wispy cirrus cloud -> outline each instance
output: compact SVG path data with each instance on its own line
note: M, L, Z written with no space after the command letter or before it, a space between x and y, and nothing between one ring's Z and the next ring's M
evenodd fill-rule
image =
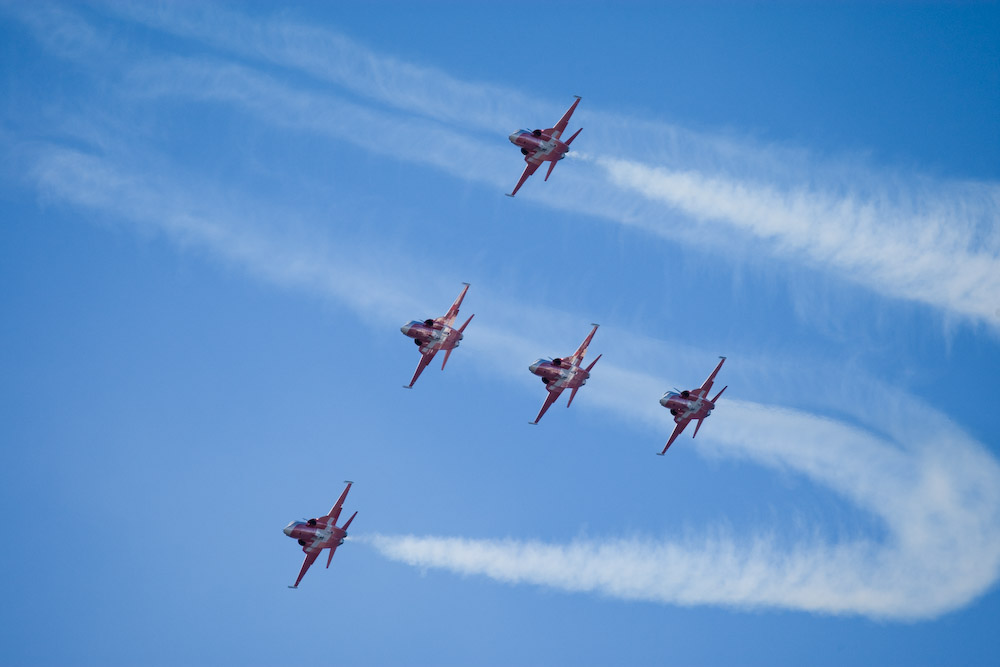
M884 526L884 535L835 540L818 534L779 539L711 530L697 537L578 540L564 545L528 540L469 540L461 537L371 536L368 540L387 556L410 564L570 590L670 603L782 608L897 619L928 618L966 604L996 583L1000 559L1000 474L996 460L944 416L912 399L901 400L890 425L880 431L778 406L740 401L737 393L694 443L701 454L749 461L801 475L835 492ZM597 215L691 244L701 235L683 228L715 223L737 229L773 253L866 285L881 294L906 298L979 321L989 312L976 305L997 266L996 187L931 182L925 197L917 196L927 180L901 183L877 174L863 185L834 170L819 169L803 180L777 164L777 150L730 143L618 116L611 130L589 129L588 155L546 193L557 206ZM207 36L221 26L191 21L169 6L150 25L242 55L240 63L218 56L145 58L129 66L118 94L210 100L234 105L272 123L349 141L390 133L397 156L448 170L453 157L492 155L475 134L515 110L508 98L499 113L469 114L477 99L444 74L369 52L377 86L348 72L323 73L324 61L295 46L336 38L335 31L280 22L237 21L224 28L225 40ZM50 144L27 150L29 182L48 198L79 210L125 222L242 269L261 280L322 295L355 310L365 321L396 322L397 314L419 308L405 278L366 263L358 252L272 231L260 219L282 215L245 191L234 197L174 176L158 157L136 146L122 156L108 140L102 154ZM589 384L585 400L614 419L655 439L666 434L667 418L649 398L671 382L650 377L643 366L602 361L600 381ZM506 374L511 351L524 349L524 341L478 322L477 337L468 339L469 362ZM305 71L397 110L345 100L337 90L318 91L286 83L248 63L257 52L280 65ZM499 168L473 159L448 172L460 178L495 184ZM499 311L521 312L526 305L491 303ZM637 147L648 134L654 145ZM940 275L951 261L953 276ZM601 336L623 335L608 327ZM58 11L45 20L64 20Z
M812 160L806 151L696 132L666 123L594 110L590 101L577 113L587 124L586 141L580 147L597 169L562 170L559 187L550 189L542 202L636 227L673 241L700 244L731 231L753 240L753 252L764 252L863 286L882 296L919 303L950 315L1000 328L1000 184L950 181L874 167L860 160ZM142 3L115 3L113 11L157 29L218 48L248 60L299 70L393 111L395 134L407 134L398 145L414 145L422 137L433 140L397 157L440 167L458 177L500 186L499 151L481 142L481 132L504 133L533 117L540 123L562 110L556 101L547 106L504 86L459 80L438 69L416 65L373 51L337 31L278 17L261 20L214 8L201 10L197 17L175 7L153 9ZM271 107L273 96L259 88L260 96L242 101ZM383 131L388 123L368 115L371 131Z
M929 618L963 606L992 586L1000 575L1000 467L987 451L943 415L913 399L871 394L868 399L896 403L895 428L880 436L868 429L800 411L730 398L694 444L704 456L744 460L803 476L839 494L858 509L877 518L886 534L837 540L819 535L739 535L721 528L683 539L653 537L624 539L610 536L559 543L515 539L477 540L458 537L369 535L357 537L389 558L425 568L434 567L468 575L485 575L499 581L682 605L720 605L738 608L774 607L832 614L855 614L888 619ZM31 179L46 197L169 236L172 241L235 264L260 279L332 298L379 326L418 306L407 294L407 277L363 264L358 253L260 232L248 211L267 216L266 207L248 197L246 209L234 212L209 190L192 193L158 170L156 179L137 175L114 160L49 146L32 155ZM661 408L649 399L669 384L639 367L623 366L603 361L599 381L588 384L586 402L627 427L657 439L670 430ZM509 377L510 359L524 357L525 343L518 335L479 322L466 359L494 376ZM646 347L658 344L613 328L602 331L602 345ZM526 305L492 302L489 309L523 314ZM673 348L660 341L663 357Z

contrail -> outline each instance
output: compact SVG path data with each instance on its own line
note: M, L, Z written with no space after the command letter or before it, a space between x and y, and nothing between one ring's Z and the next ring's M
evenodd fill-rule
M718 529L697 537L653 536L634 540L611 536L562 544L520 539L473 540L446 536L369 536L366 540L389 559L499 580L673 604L712 604L742 608L771 607L892 619L929 618L961 607L994 585L1000 573L1000 471L995 457L933 408L908 398L879 430L735 397L714 415L694 445L702 455L740 459L802 475L877 519L885 535L836 541L821 535L801 535L791 546L774 536L744 536ZM883 295L915 301L980 322L996 313L1000 274L997 184L940 183L865 171L863 179L806 163L805 177L786 173L776 149L739 144L721 149L717 140L658 124L605 114L608 130L588 129L587 155L547 190L546 205L584 212L688 244L703 236L675 223L678 215L691 225L722 225L755 241L774 255L826 271ZM294 69L388 105L388 109L281 82L247 64L225 60L165 58L130 64L118 84L121 96L183 96L233 104L270 122L348 141L342 121L350 118L352 136L391 136L402 159L444 170L456 177L493 186L506 176L481 134L522 113L509 100L476 114L477 100L498 95L499 88L460 81L365 50L356 76L350 67L328 71L307 45L329 41L350 54L358 46L327 29L241 19L226 25L186 20L169 6L152 12L157 26L188 37ZM225 196L174 181L156 155L141 154L141 140L121 154L39 145L24 148L31 185L51 200L165 235L180 246L197 248L262 280L326 296L379 324L418 306L404 283L347 249L317 247L256 228L254 218L289 217L251 200L235 212ZM643 435L663 434L664 412L645 398L669 386L636 366L617 366L609 359L583 399ZM58 10L28 26L47 35L44 44L70 58L108 43L72 10ZM483 325L467 346L480 352L467 358L493 373L506 372L507 351L523 348L525 342ZM34 16L30 8L5 10Z
M885 297L911 301L1000 330L1000 184L940 181L924 176L875 169L864 164L822 163L799 151L691 131L665 123L601 111L596 100L580 106L578 121L587 126L584 160L560 175L541 199L535 189L523 193L523 199L623 224L674 242L702 245L741 233L754 244L752 252L767 253L862 286ZM383 141L359 143L360 148L440 169L455 177L501 189L510 187L521 165L485 134L503 134L531 119L543 124L563 111L560 100L547 105L504 86L459 80L438 69L411 64L371 50L335 30L276 18L264 21L215 7L191 9L133 3L110 3L105 9L119 16L194 41L210 44L239 58L239 62L172 59L138 61L127 80L135 94L207 97L246 107L273 123L300 127L348 141L375 135ZM73 35L66 58L99 41L93 29L69 10L37 11L13 8L49 45L53 35ZM333 93L285 85L257 70L254 63L269 63L307 74L333 89L361 96L360 103L350 103Z
M984 447L929 405L865 387L870 401L897 406L880 436L862 427L777 406L729 399L694 445L705 456L742 459L808 477L877 519L885 530L885 537L834 541L815 535L802 536L789 547L788 538L740 536L720 529L685 540L669 536L628 539L610 536L561 544L517 539L476 540L457 537L372 535L358 537L387 557L424 568L440 568L466 575L481 574L502 581L681 605L710 604L741 608L772 607L903 620L933 617L962 606L988 590L1000 575L1000 466ZM177 243L202 248L266 281L331 297L379 325L414 305L406 296L406 280L366 265L347 249L335 256L254 230L251 213L236 211L203 192L195 195L161 175L150 182L104 159L63 148L41 149L30 172L41 192L50 198L164 232ZM625 426L664 438L669 430L663 410L647 397L657 395L670 382L608 362L584 399ZM524 340L481 323L466 360L498 378L510 376L509 358L526 356ZM640 348L649 343L611 331L623 346ZM260 203L246 202L247 210L269 215ZM493 305L524 313L525 305Z
M887 297L913 301L999 329L1000 285L1000 184L943 182L920 176L881 172L860 164L838 167L816 163L785 149L699 134L661 123L601 111L590 101L580 107L580 121L588 126L581 162L592 163L585 172L560 174L560 184L536 202L603 218L642 229L672 241L701 244L709 230L691 231L676 222L675 215L740 231L757 241L761 250L860 285ZM208 12L205 24L177 11L153 11L142 5L129 5L126 14L158 28L303 71L396 110L384 122L373 115L351 115L362 135L397 136L392 143L404 152L396 157L436 166L459 178L506 187L520 166L483 138L482 131L505 132L531 117L544 124L553 111L508 88L458 80L439 70L410 64L370 50L334 30L278 20L261 24L236 14ZM273 112L291 95L320 102L325 96L261 84L252 95L233 95L231 101L270 110L276 122L290 122ZM175 83L175 94L221 94L184 78L175 61L165 66L165 78ZM336 114L314 114L304 123L323 133L338 132L317 119L336 118L334 126L345 126ZM507 163L513 174L502 176L496 165ZM151 80L141 65L137 80Z
M730 400L713 418L712 431L699 446L718 456L735 456L799 474L829 488L880 520L886 531L885 537L835 541L816 535L803 535L797 540L769 535L744 536L719 528L697 537L624 538L609 536L558 543L518 539L473 539L443 536L381 535L357 536L386 557L420 568L437 568L463 575L483 575L509 584L532 584L566 591L598 593L614 598L683 605L716 605L742 609L775 608L896 620L930 619L963 606L988 590L1000 575L1000 467L987 451L938 414L912 413L915 427L926 429L924 438L906 443L891 442L838 422L772 406ZM600 396L599 406L615 409ZM624 389L615 385L604 393Z

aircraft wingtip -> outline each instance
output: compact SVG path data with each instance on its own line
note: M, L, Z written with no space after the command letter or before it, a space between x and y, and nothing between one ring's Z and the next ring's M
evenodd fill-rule
M505 193L506 196L513 198L514 196L514 194L510 193Z

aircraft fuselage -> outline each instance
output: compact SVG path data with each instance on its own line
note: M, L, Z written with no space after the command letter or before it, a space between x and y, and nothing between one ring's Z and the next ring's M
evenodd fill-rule
M570 149L569 145L558 139L550 137L543 133L539 135L527 130L520 130L509 135L509 140L514 144L520 147L525 154L533 153L532 158L537 161L547 160L552 161L562 159Z
M679 423L687 419L702 419L710 415L715 406L713 402L703 397L698 397L691 393L686 397L676 392L667 392L659 401L662 406L670 410L675 422Z
M583 368L563 361L556 365L554 360L547 360L539 359L529 366L529 371L537 376L541 377L550 391L556 389L576 388L584 385L590 376L589 372Z
M293 521L286 526L283 531L286 535L298 541L301 546L316 549L320 549L342 545L348 532L334 525L324 525L318 522L314 525L310 525L309 522Z
M415 320L401 327L401 333L419 342L422 349L429 350L445 350L455 348L464 337L463 333L451 327L438 322L427 325L427 321L419 321Z

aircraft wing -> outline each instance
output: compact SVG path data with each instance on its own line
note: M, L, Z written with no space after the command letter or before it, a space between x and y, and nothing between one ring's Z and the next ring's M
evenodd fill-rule
M578 365L582 360L591 341L599 326L598 324L592 324L593 328L574 354L571 359L574 365Z
M539 413L533 423L537 424L542 417L552 404L556 402L563 390L562 387L554 390L548 390L548 394Z
M575 95L576 99L571 106L553 128L549 131L551 138L559 139L561 135L565 130L569 121L581 98Z
M433 349L426 352L421 351L421 355L422 355L414 374L408 387L411 388L425 368L427 367L437 352Z
M335 505L330 511L328 516L335 526L342 510L342 506L352 485L352 482L347 482L347 485Z
M716 376L727 357L720 357L720 362L698 391L700 396L705 397L709 394L713 385Z
M459 312L460 306L469 288L469 283L463 283L465 286L461 293L449 309L447 313L444 317L445 323L448 327L452 326Z
M536 162L528 160L525 168L520 178L515 187L509 196L513 197L526 180L537 170L541 163L540 161Z
M306 554L304 561L295 583L291 588L297 588L302 578L317 558L322 549L311 550L310 547L305 547L304 550Z
M669 447L671 446L676 439L684 430L690 421L690 419L685 419L677 423L663 450L659 455L664 455Z

